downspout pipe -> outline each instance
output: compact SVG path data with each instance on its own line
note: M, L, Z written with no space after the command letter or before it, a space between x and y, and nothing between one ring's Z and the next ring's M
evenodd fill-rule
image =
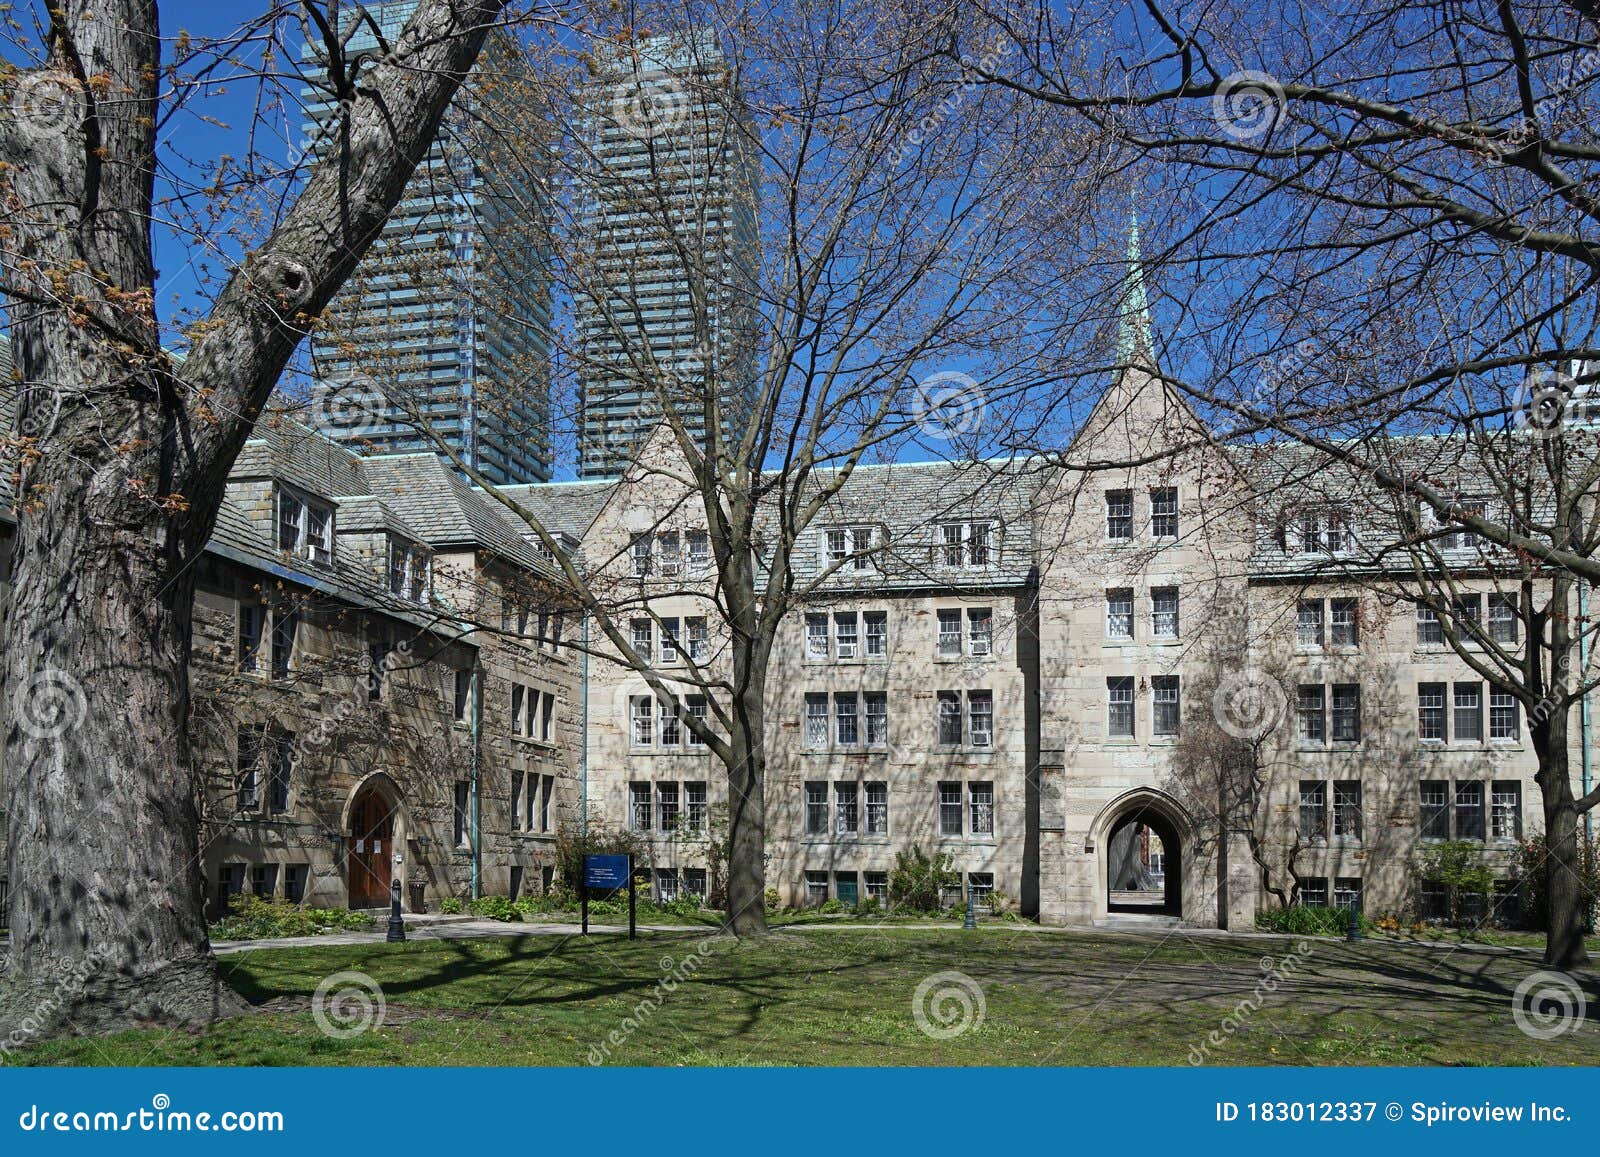
M579 805L580 839L582 846L587 847L587 783L589 740L588 720L589 714L589 647L590 617L586 612L582 619L582 649L580 665L580 721L579 762L580 798Z
M1585 688L1580 699L1581 767L1582 795L1586 796L1591 789L1591 755L1590 700L1589 691ZM1580 674L1580 679L1586 682L1588 675L1588 641L1587 634L1588 612L1588 583L1580 577L1578 581ZM1585 841L1593 841L1592 810L1583 813Z
M480 654L475 658L472 676L471 741L469 804L470 882L471 898L476 899L481 896L480 797L480 758L482 715L482 663Z

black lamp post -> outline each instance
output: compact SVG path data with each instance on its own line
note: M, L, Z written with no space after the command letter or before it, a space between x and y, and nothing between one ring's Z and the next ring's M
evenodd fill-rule
M391 890L390 914L387 931L386 942L403 942L406 938L403 924L401 906L401 882L397 874L392 876ZM395 856L397 868L400 856Z

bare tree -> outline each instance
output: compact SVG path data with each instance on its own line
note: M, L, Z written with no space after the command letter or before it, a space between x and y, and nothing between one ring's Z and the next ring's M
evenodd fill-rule
M1036 355L1069 332L1069 261L1029 269L1027 258L1040 216L1094 211L1096 134L1043 137L1024 100L976 88L971 69L940 60L909 10L886 20L881 4L836 7L822 33L802 14L730 5L665 5L625 27L601 18L569 106L556 200L556 298L570 301L578 320L558 333L557 373L570 366L569 396L617 390L636 397L658 435L628 469L633 489L654 502L643 540L684 520L707 529L710 568L702 580L634 558L624 540L580 560L569 557L523 493L493 484L434 430L435 444L521 521L557 558L594 630L594 650L635 673L666 703L704 695L708 714L683 717L728 775L727 897L730 928L741 936L764 931L765 783L771 655L784 621L847 577L890 566L933 569L937 557L931 541L897 542L840 498L860 464L887 462L916 444L971 463L946 498L953 513L1019 479L974 452L1004 446L1037 395L1054 390ZM706 655L668 669L629 637L629 619L647 617L660 632L659 600L683 595L700 598L715 623ZM662 293L686 301L687 332L674 344L659 335ZM730 245L726 230L744 195L759 201L756 229ZM1058 174L1048 203L1029 176L1043 165ZM665 76L657 58L671 54L687 67ZM818 547L817 528L835 528L837 544ZM637 451L650 425L623 431ZM631 136L634 148L601 147Z
M205 932L188 727L193 567L213 527L228 470L295 348L380 229L501 10L501 0L425 0L380 60L347 61L339 49L364 11L320 2L269 10L221 43L164 42L156 4L138 0L53 5L44 25L18 32L31 69L7 71L0 135L4 188L4 276L19 374L19 523L5 634L7 821L12 949L0 1009L4 1024L53 1008L52 1027L202 1021L240 1006L218 977ZM186 329L187 356L174 360L156 300L151 228L205 192L183 183L159 206L156 189L172 189L157 159L170 122L233 60L270 73L279 66L281 21L300 14L341 64L326 82L339 102L336 149L305 173L290 196L246 162L219 161L215 186L237 192L255 235L238 253L210 251L229 268L203 316ZM167 52L182 54L187 70L168 70Z
M1130 27L1114 26L1112 45L1086 31L1098 12L1003 0L953 26L945 51L959 57L975 35L1003 38L1016 49L985 80L1112 133L1122 160L1158 189L1153 233L1167 239L1149 265L1175 320L1164 373L1218 424L1223 438L1254 439L1264 431L1296 441L1315 456L1301 477L1337 467L1389 497L1398 554L1388 556L1436 607L1455 583L1478 578L1512 587L1522 642L1510 647L1447 615L1447 642L1463 661L1523 706L1536 752L1554 884L1546 962L1562 967L1584 961L1576 865L1578 819L1600 802L1594 784L1574 790L1569 759L1571 720L1594 680L1576 674L1591 643L1585 588L1600 578L1594 505L1595 445L1583 404L1598 346L1593 290L1600 270L1594 102L1600 80L1591 7L1439 3L1382 5L1343 17L1290 9L1263 21L1255 8L1231 3L1181 13L1149 0ZM1460 463L1416 462L1411 439L1449 435ZM1469 557L1436 547L1463 534L1485 545Z

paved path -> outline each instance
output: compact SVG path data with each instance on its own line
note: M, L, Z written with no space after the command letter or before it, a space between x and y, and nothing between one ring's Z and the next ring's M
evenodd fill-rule
M404 920L408 940L452 940L533 935L577 935L582 926L576 922L504 922L468 917L407 916ZM213 951L219 956L257 950L314 946L335 946L385 943L387 934L387 920L381 920L372 931L330 933L324 935L241 941L213 942ZM714 933L717 929L704 925L639 925L639 933L666 932L698 932ZM626 925L604 924L590 921L590 933L627 933Z
M501 937L578 935L581 927L576 921L502 922L466 916L428 915L408 915L404 918L408 940L457 940ZM1273 940L1282 940L1286 934L1261 932L1233 932L1212 928L1140 927L1130 920L1111 927L1069 926L1043 926L1025 922L983 925L984 929L1004 928L1031 933L1143 937L1191 936ZM374 944L386 942L386 921L379 921L372 931L335 933L317 936L213 943L213 951L220 956L258 950L299 947ZM908 930L962 932L961 921L875 925L843 920L778 926L776 932ZM1393 940L1374 938L1372 943L1494 954L1536 953L1537 949L1445 940ZM688 925L640 924L640 934L677 933L719 934L717 927L701 924ZM590 921L591 933L626 934L627 926ZM1336 937L1294 937L1298 939L1340 939Z

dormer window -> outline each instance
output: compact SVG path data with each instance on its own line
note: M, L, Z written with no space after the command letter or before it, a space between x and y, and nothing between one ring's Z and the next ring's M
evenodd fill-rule
M824 535L825 565L830 568L858 572L873 570L872 552L876 540L875 529L869 525L827 528Z
M427 600L430 587L430 563L429 552L421 546L396 536L390 536L389 584L391 593L400 598L419 603Z
M1348 511L1341 507L1315 507L1302 510L1298 515L1293 526L1296 547L1300 553L1338 553L1348 550L1352 544Z
M940 524L940 556L942 564L947 568L982 569L991 565L993 550L993 523L988 519Z
M333 510L330 506L280 487L277 493L278 517L278 546L280 551L323 565L331 565L333 553Z
M1450 531L1443 536L1439 543L1440 548L1446 550L1475 550L1479 548L1481 540L1476 532L1464 527ZM1442 525L1450 526L1455 524L1454 519L1467 516L1481 518L1485 516L1487 503L1478 499L1459 499L1452 505L1451 512L1452 517L1450 521L1440 520Z

